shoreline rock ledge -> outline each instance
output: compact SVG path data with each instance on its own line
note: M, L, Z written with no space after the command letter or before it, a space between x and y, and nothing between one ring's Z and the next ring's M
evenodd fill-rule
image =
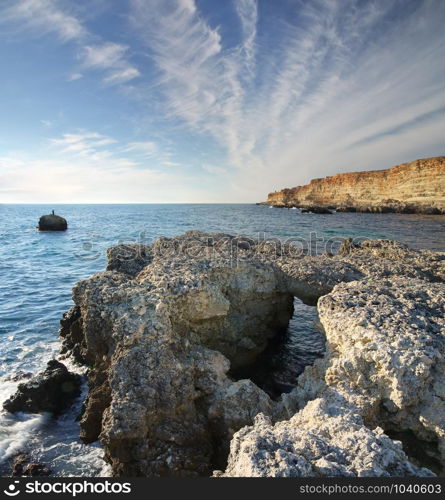
M89 367L88 382L89 390L80 424L83 442L101 441L115 476L271 476L431 476L444 473L445 457L445 254L412 250L397 242L373 239L358 244L346 243L336 255L309 256L276 241L255 242L246 238L192 231L174 238L160 238L151 245L122 245L108 249L108 269L76 284L73 290L74 307L61 319L62 353ZM235 379L236 369L250 365L292 317L294 296L310 304L318 299L319 316L326 338L326 355L298 376L292 391L275 400L249 379Z
M421 159L383 170L363 171L337 174L332 176L319 179L314 179L307 185L284 189L269 194L267 201L258 204L281 208L301 208L309 210L335 209L339 212L398 213L418 213L436 215L445 213L445 156Z

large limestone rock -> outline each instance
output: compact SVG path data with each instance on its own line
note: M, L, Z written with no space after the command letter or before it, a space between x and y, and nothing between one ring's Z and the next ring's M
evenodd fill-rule
M420 470L409 463L399 444L394 444L382 431L402 440L415 461L427 464L443 475L445 460L445 382L445 284L400 278L338 284L331 293L319 299L318 308L327 339L328 347L326 356L304 371L295 390L282 398L282 416L291 418L273 426L267 419L259 419L253 427L244 428L233 437L228 464L224 476L319 476L352 475L356 476L415 475L431 475L424 469Z
M413 162L402 164L389 169L381 170L344 173L320 179L313 179L308 185L300 186L275 192L269 194L266 204L281 207L336 207L341 211L356 211L376 213L391 212L437 214L445 213L445 156L417 160Z
M231 435L242 426L251 423L258 412L271 413L273 405L269 397L251 381L233 381L228 375L229 368L249 364L262 351L276 331L286 325L292 314L293 297L286 289L279 270L259 261L232 262L228 257L206 255L208 248L205 243L181 247L188 240L176 238L169 249L167 240L158 241L146 255L151 254L148 264L140 270L139 263L118 262L117 251L110 252L109 270L75 285L73 296L76 306L63 320L62 331L66 352L73 352L77 360L92 366L89 378L90 390L81 424L83 440L90 441L100 438L116 475L184 475L209 474L217 462L226 458ZM197 251L198 257L190 256Z
M434 476L428 469L416 467L409 461L399 442L394 442L384 434L381 428L370 429L365 426L357 408L349 404L338 394L332 392L326 397L313 400L291 418L273 425L271 421L262 414L258 415L253 426L244 428L236 433L231 443L228 465L225 472L217 471L214 475L218 477L311 477L342 476L347 477Z
M323 397L333 389L342 395L360 414L368 427L380 426L391 435L403 440L405 446L410 449L419 460L441 473L445 464L444 444L445 430L445 387L443 374L445 370L445 284L407 278L395 277L390 280L380 279L359 281L337 285L332 292L319 300L318 307L320 320L323 325L327 341L327 349L325 357L306 369L294 390L282 398L283 415L291 416L309 401L317 397Z
M336 387L358 406L367 424L383 426L388 431L410 431L421 441L437 446L436 459L445 465L445 284L404 278L396 278L389 280L350 283L338 285L331 294L319 300L320 319L324 326L330 347L329 356L326 360L325 380L328 385Z
M109 250L107 270L77 284L73 291L75 307L63 317L61 332L65 355L71 354L80 362L90 366L89 393L81 423L81 436L87 443L100 438L115 475L207 475L214 469L224 469L232 435L244 426L251 426L259 412L281 424L256 423L252 431L240 431L233 444L226 475L288 475L319 474L361 475L428 474L421 468L416 468L383 431L409 433L411 439L427 448L435 465L443 462L443 362L444 254L409 250L406 246L383 240L344 244L339 255L314 257L277 242L257 242L227 235L192 232L172 239L161 238L152 245L119 246ZM265 348L269 340L285 327L292 314L293 295L309 303L317 302L327 341L327 355L303 372L295 389L276 402L250 380L234 380L231 369L249 366ZM323 461L320 456L308 452L309 443L295 430L303 425L316 436L322 450L338 447L338 453ZM276 453L283 457L263 461L261 466L254 465L262 448L248 445L252 436L262 436L264 431ZM344 450L357 440L362 440L356 460ZM284 448L284 436L290 437L289 447Z

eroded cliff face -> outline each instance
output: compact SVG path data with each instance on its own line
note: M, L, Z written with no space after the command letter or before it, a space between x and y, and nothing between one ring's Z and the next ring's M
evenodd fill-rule
M285 189L269 194L266 204L274 206L289 207L308 207L315 206L336 208L345 211L383 212L424 213L445 213L445 156L423 159L403 164L385 170L368 171L339 174L321 179L314 179L308 185Z

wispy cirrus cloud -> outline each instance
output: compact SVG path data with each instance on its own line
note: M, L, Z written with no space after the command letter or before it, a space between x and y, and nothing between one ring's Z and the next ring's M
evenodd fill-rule
M159 148L156 142L152 141L145 141L141 142L129 142L123 150L126 152L135 152L141 154L145 156L152 156L159 152Z
M128 62L125 57L128 50L128 46L112 42L106 42L98 45L87 45L83 47L80 56L83 68L106 70L108 71L103 80L105 84L115 84L127 82L139 76L140 74L139 70Z
M134 23L140 28L143 39L159 71L159 85L163 88L167 106L171 115L179 117L195 129L210 133L229 149L229 154L235 159L239 158L244 149L249 149L248 139L243 141L244 134L250 135L245 126L243 105L246 92L243 83L253 76L257 15L257 5L255 0L242 0L236 3L238 13L242 28L242 41L238 46L230 50L224 50L219 29L211 27L200 14L194 0L154 0L148 3L142 0L132 0ZM150 26L150 30L146 30L144 26Z
M58 7L59 2L52 0L17 0L11 1L5 0L5 6L1 11L1 24L15 23L16 27L31 31L38 36L54 33L64 42L73 40L77 40L87 36L87 31L80 20L73 14L66 10Z
M79 72L75 72L68 75L67 80L68 81L75 81L81 79L83 76L83 74Z
M252 193L306 182L309 178L347 170L382 168L424 155L441 153L437 133L431 132L445 126L445 113L440 112L445 102L445 34L443 26L445 3L437 0L423 2L394 0L388 2L349 0L327 2L322 0L296 1L286 17L260 17L274 12L267 2L242 0L233 4L240 23L240 37L236 47L224 41L219 26L212 26L194 1L166 0L132 0L134 22L159 72L157 82L171 117L178 117L191 132L211 135L225 150L240 195L252 200ZM267 37L261 32L267 26Z
M117 142L115 139L95 132L84 132L80 133L65 133L62 137L50 139L51 144L59 149L61 153L72 153L86 156L97 152L99 148L113 144Z
M30 32L35 36L40 36L56 34L63 43L73 42L78 48L78 58L83 70L100 70L106 73L102 80L105 85L114 85L124 83L140 76L140 72L127 58L128 46L110 41L103 41L91 32L79 16L74 11L73 4L64 0L6 0L6 6L2 9L0 5L0 24L13 26L22 31ZM76 71L68 76L67 81L74 81L83 77L82 72Z
M220 166L207 164L202 164L202 169L211 174L220 176L222 175L226 175L230 172L225 168Z

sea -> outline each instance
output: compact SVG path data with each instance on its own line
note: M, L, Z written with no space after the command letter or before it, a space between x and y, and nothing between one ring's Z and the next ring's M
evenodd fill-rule
M60 348L58 333L60 317L72 305L71 290L76 282L104 269L106 265L106 248L122 243L151 243L160 235L170 237L192 230L229 233L259 239L276 238L293 241L307 252L316 253L335 250L342 238L386 238L398 240L418 249L445 251L445 216L343 213L323 214L303 214L297 209L279 209L253 204L169 204L85 205L0 205L0 404L15 392L21 376L36 373L45 368L47 361L57 355ZM51 469L54 476L107 476L111 472L103 460L103 451L99 443L85 445L80 442L78 416L87 390L85 384L83 394L72 408L56 421L48 414L35 415L20 413L12 415L0 410L0 475L10 475L10 462L18 452L27 452L33 460L44 464ZM273 367L284 391L288 381L280 379L301 369L323 354L323 340L317 326L316 308L295 301L295 315L285 337L285 349L274 347ZM40 216L53 211L68 220L68 230L64 232L39 232L36 227Z

